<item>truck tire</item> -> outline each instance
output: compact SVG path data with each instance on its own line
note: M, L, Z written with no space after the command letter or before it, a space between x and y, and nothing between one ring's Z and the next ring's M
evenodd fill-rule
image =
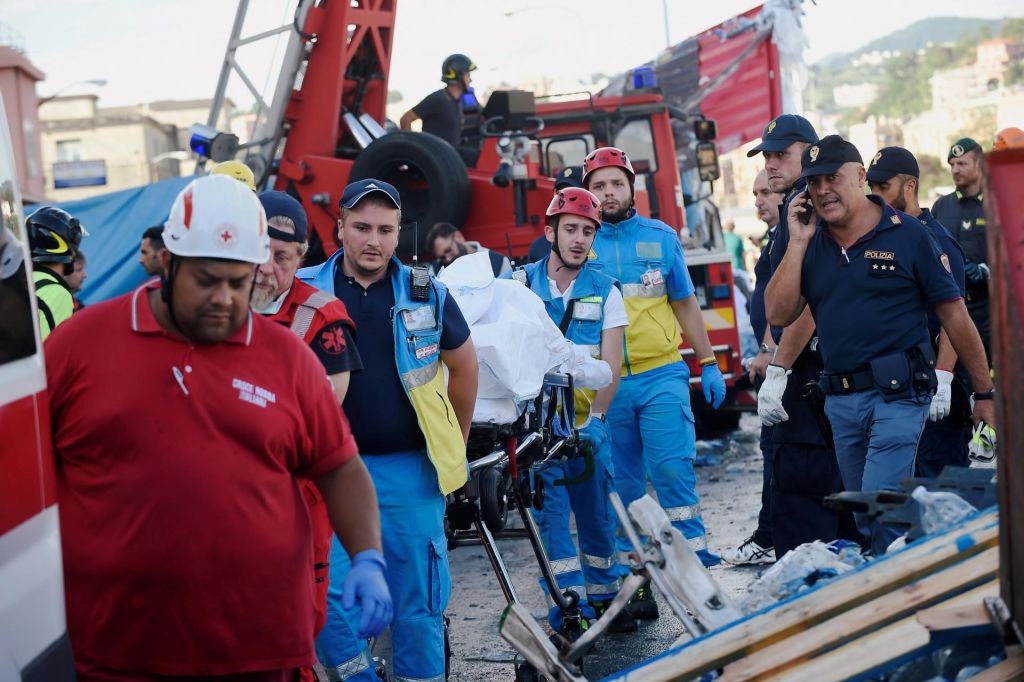
M402 228L396 253L402 260L408 260L415 252L429 260L433 256L424 252L426 232L437 222L448 222L461 229L468 211L470 198L470 182L466 168L458 152L444 140L426 133L408 132L394 132L377 139L357 156L350 175L350 182L370 178L383 180L395 186L402 199ZM413 230L413 222L418 223L418 230ZM415 244L417 231L419 243Z

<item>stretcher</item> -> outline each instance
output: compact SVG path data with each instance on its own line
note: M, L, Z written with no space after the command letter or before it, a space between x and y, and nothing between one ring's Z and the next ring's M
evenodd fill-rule
M564 645L582 635L583 625L579 606L582 595L573 590L560 590L537 528L529 509L542 507L545 493L540 474L546 467L573 457L584 457L584 471L578 479L556 481L556 485L564 485L594 475L593 453L581 445L575 422L572 375L551 373L545 375L542 393L525 406L517 420L509 424L480 423L472 426L467 450L470 472L468 486L448 497L446 523L450 549L469 543L478 543L483 547L497 579L499 588L509 604L520 604L516 588L496 545L495 537L526 537L529 541L549 596L563 614L563 624L555 640ZM522 521L522 529L513 532L506 528L510 507L515 509ZM516 671L517 680L535 679L529 664L520 664Z

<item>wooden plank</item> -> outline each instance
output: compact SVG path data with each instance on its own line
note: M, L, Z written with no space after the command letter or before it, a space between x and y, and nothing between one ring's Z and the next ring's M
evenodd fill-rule
M688 680L748 655L795 634L803 632L848 610L996 546L998 533L997 513L990 511L960 524L946 533L911 545L898 552L884 556L827 584L817 587L719 630L687 643L646 662L607 678L606 682L667 682L671 680Z
M971 603L962 605L951 605L944 603L919 611L916 615L918 622L933 632L938 632L991 624L991 616L981 601L986 598L999 596L999 584L997 579L974 591L978 600Z
M1024 679L1024 650L1020 647L1010 647L1008 651L1008 658L970 678L971 682L1010 682Z
M727 666L721 679L730 682L759 679L768 674L788 668L843 645L865 634L919 611L924 607L985 582L995 583L991 580L998 570L998 548L992 548L968 560L854 608L796 636L777 642ZM980 596L975 602L980 606Z
M931 632L917 620L915 615L874 631L843 646L804 663L760 679L773 680L827 682L845 680L869 673L896 659L927 647L931 644ZM995 581L948 600L947 606L964 607L977 603L995 588Z

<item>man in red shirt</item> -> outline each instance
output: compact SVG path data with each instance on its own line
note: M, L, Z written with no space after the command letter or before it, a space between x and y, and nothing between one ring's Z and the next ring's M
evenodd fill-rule
M313 664L314 599L310 521L296 478L313 479L324 499L333 527L351 553L354 569L342 587L345 601L362 604L361 636L377 635L393 617L386 583L375 492L317 357L290 332L248 310L256 265L270 257L265 215L254 194L233 179L211 176L195 180L177 196L166 225L161 281L144 284L131 294L89 307L52 335L45 349L61 516L68 626L80 681L232 680L290 682L299 669Z

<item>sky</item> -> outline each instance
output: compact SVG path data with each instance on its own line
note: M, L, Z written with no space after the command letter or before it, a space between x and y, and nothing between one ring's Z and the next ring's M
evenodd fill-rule
M539 75L588 78L591 73L619 73L651 59L665 46L666 21L671 42L676 43L758 4L750 0L478 0L394 0L398 6L389 86L413 103L440 86L440 63L449 52L465 52L479 67L473 78L478 90ZM47 76L38 87L39 95L92 93L99 96L101 107L161 100L212 98L237 4L232 0L28 0L4 0L1 21L18 35L28 56ZM817 4L804 1L804 28L808 36L807 63L833 52L849 51L925 16L966 16L990 18L1024 15L1020 0L906 0L817 0ZM245 48L238 57L257 86L271 92L277 75L274 59L279 57L284 43L274 39ZM244 36L290 22L296 0L251 0ZM228 93L242 107L252 102L237 76ZM104 87L80 83L93 78L108 81Z

